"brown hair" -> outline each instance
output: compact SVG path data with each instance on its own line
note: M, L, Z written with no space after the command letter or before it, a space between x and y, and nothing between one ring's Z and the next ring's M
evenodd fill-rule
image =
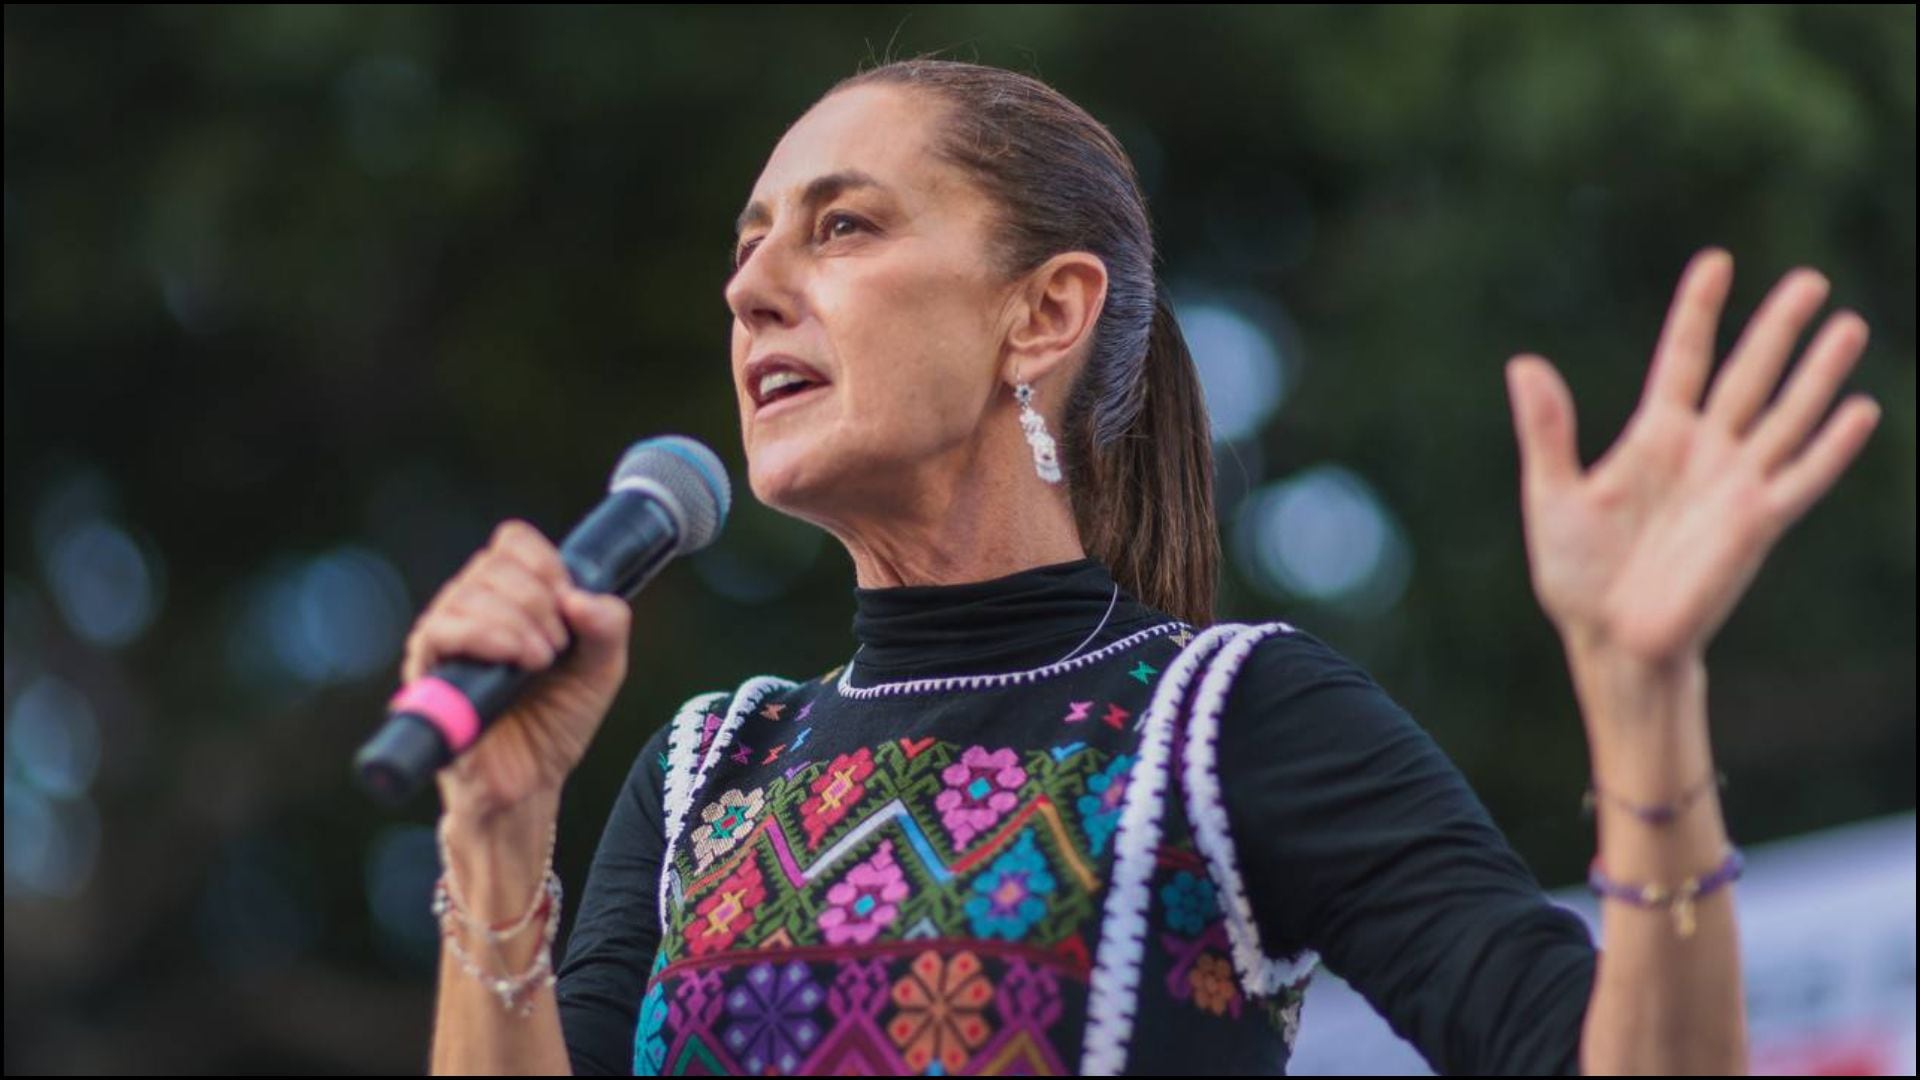
M1009 281L1065 251L1089 251L1105 263L1109 285L1088 361L1068 394L1059 453L1082 543L1140 602L1199 627L1212 624L1221 546L1214 514L1211 434L1197 372L1154 268L1156 252L1146 205L1132 163L1116 138L1090 114L1044 82L1021 73L965 62L917 58L890 62L841 80L825 96L861 85L898 85L924 90L948 106L935 148L939 157L971 176L1000 209L992 256Z

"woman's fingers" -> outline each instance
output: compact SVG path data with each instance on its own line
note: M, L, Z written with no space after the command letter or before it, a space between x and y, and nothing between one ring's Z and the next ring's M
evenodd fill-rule
M557 550L537 528L520 519L510 519L497 526L489 549L511 558L525 568L537 579L547 583L556 589L572 584L571 579Z
M1825 300L1830 287L1827 279L1816 271L1803 268L1789 274L1776 285L1745 329L1710 392L1704 412L1709 421L1736 435L1742 434L1772 393L1800 332Z
M495 592L484 590L471 590L461 595L449 609L452 613L477 620L483 624L498 627L513 632L523 644L514 662L533 671L547 667L563 646L556 647L538 620L519 605Z
M1828 321L1802 358L1779 399L1754 426L1749 441L1750 452L1757 456L1765 474L1771 474L1804 445L1809 434L1827 411L1839 387L1860 356L1869 337L1867 322L1854 312L1844 311Z
M1642 400L1644 405L1662 399L1695 411L1714 361L1718 323L1732 282L1733 259L1723 248L1708 248L1696 254L1683 274L1658 341Z
M512 557L500 556L490 562L483 575L484 588L495 593L523 612L539 629L548 642L556 649L564 649L569 636L560 610L561 590L547 581L536 578L533 572Z
M533 672L549 668L572 637L560 608L563 591L572 588L571 579L553 546L531 524L511 519L497 527L487 547L476 553L456 577L440 590L410 637L402 675L408 683L442 660L454 656L514 664Z
M1577 449L1577 420L1571 393L1550 361L1533 354L1522 354L1507 363L1508 389L1519 446L1523 492L1530 495L1545 493L1578 478L1582 474Z
M1858 453L1877 424L1881 411L1877 402L1863 395L1853 395L1845 401L1802 454L1772 478L1770 490L1776 517L1783 528L1803 515L1834 483Z
M453 657L464 657L480 661L526 664L535 650L529 634L514 626L459 612L441 610L422 620L408 640L402 674L403 685L418 679L443 660Z

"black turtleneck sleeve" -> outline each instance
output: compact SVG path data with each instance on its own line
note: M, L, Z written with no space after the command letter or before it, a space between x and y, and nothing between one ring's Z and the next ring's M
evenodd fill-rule
M574 1075L631 1075L638 1009L650 974L660 936L657 896L664 846L664 756L671 725L663 725L639 751L609 814L582 891L577 914L565 945L565 959L557 970L555 992Z
M1218 763L1226 815L1266 953L1282 955L1304 945L1320 954L1324 966L1354 987L1440 1074L1576 1073L1580 1035L1595 972L1596 952L1583 920L1551 902L1454 765L1428 734L1363 670L1313 635L1300 631L1263 638L1235 680L1220 723Z

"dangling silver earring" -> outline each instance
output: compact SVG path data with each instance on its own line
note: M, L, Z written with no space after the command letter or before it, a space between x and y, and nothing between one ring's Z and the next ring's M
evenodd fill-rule
M1021 382L1016 385L1016 394L1022 410L1020 419L1027 440L1032 446L1036 470L1041 479L1050 484L1059 484L1062 478L1058 467L1055 442L1046 429L1044 418L1031 407L1032 388L1029 383Z

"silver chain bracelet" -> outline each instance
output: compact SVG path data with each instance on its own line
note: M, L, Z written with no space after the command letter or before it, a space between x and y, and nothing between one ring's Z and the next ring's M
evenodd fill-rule
M452 873L452 861L446 841L447 818L441 817L436 829L443 871L434 888L432 910L439 921L448 947L467 975L480 982L499 997L503 1008L522 1017L531 1015L532 997L541 989L552 986L557 979L551 967L551 950L557 934L563 894L562 884L551 864L557 837L557 819L550 832L545 874L525 911L509 925L498 930L469 916ZM543 940L527 970L511 975L495 975L484 972L458 941L456 923L495 947L525 930L543 909L548 913L543 928Z

